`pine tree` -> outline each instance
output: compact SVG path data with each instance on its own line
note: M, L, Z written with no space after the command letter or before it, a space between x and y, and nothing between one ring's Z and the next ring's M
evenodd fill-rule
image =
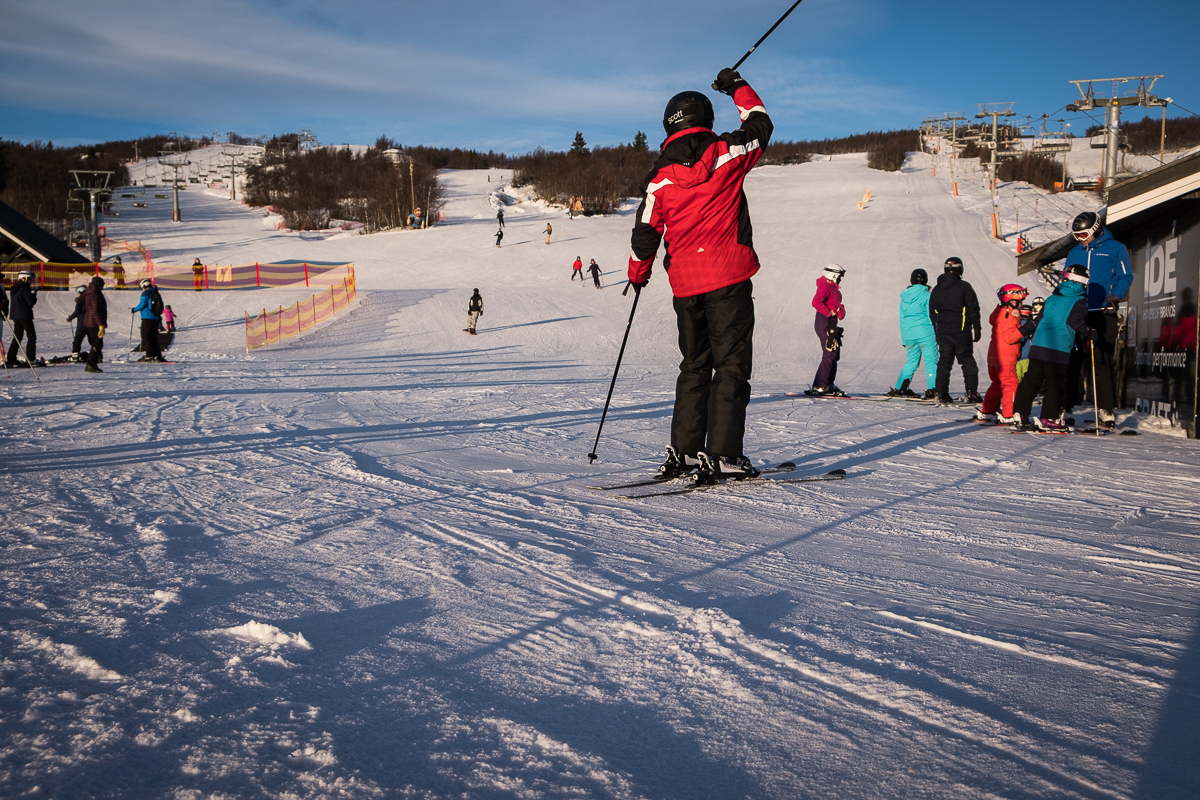
M646 152L648 149L647 137L645 133L641 131L638 131L633 140L630 146L632 151L639 152Z
M571 148L568 153L568 157L579 158L585 157L589 154L589 150L581 132L577 131Z

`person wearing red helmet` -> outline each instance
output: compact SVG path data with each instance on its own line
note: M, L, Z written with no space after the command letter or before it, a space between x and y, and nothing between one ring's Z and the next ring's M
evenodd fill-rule
M712 88L731 97L743 123L737 130L719 135L713 131L713 105L702 92L683 92L672 97L665 109L663 123L667 137L645 182L632 236L627 278L638 292L648 282L660 243L665 239L667 247L663 262L673 292L681 356L671 431L671 443L659 475L672 477L696 470L701 481L724 473L739 478L758 474L743 452L745 416L750 397L754 318L751 278L759 269L743 182L768 143L774 126L758 95L734 69L725 68L718 75Z
M1017 421L1012 408L1019 383L1016 372L1023 336L1021 328L1021 304L1029 292L1018 284L1006 284L997 293L1000 303L989 317L992 333L987 356L988 373L991 383L985 394L982 406L975 418L984 421L1011 423Z

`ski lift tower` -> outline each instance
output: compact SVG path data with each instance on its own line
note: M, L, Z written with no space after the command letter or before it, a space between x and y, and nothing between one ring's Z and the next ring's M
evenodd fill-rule
M1077 86L1083 100L1065 106L1068 112L1089 111L1104 108L1106 112L1105 129L1106 141L1103 177L1103 188L1106 195L1118 171L1119 129L1121 110L1122 106L1165 107L1170 101L1151 94L1155 83L1165 75L1152 75L1132 77L1077 80L1069 82ZM1096 96L1093 83L1111 83L1111 91L1108 97ZM1121 85L1133 81L1139 82L1137 88L1131 95L1119 96Z
M111 196L110 184L114 173L110 171L96 171L70 170L76 186L70 192L88 197L88 202L90 227L89 234L92 253L92 260L98 262L101 256L101 252L99 231L100 207L103 200Z
M1016 101L1005 103L976 104L981 111L975 115L976 120L991 117L992 121L992 140L984 144L991 150L991 161L987 164L993 207L993 232L994 238L1004 238L1000 233L998 219L998 200L996 182L996 173L998 162L999 132L998 117L1013 117L1017 115L1012 109Z
M173 192L173 199L172 222L181 222L181 212L179 206L179 171L186 168L192 163L185 158L181 161L178 153L164 150L160 152L159 164L163 167L173 170L172 186Z
M236 178L239 166L238 159L246 156L246 154L240 150L225 150L221 154L230 160L226 163L221 164L222 168L228 166L229 170L230 184L231 193L230 200L236 200Z

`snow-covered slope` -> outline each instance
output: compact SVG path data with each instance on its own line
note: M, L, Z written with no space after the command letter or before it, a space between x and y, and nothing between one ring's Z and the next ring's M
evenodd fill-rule
M356 262L360 297L350 312L281 348L244 353L242 312L293 302L297 290L166 293L182 322L173 366L120 364L126 297L110 292L114 318L104 375L62 366L0 379L0 467L7 491L0 541L0 796L113 797L1182 798L1200 793L1194 768L1199 671L1200 519L1192 499L1200 478L1194 442L1166 437L1038 438L963 423L968 413L900 402L816 401L779 396L808 385L818 357L809 302L819 269L830 260L847 266L845 349L839 385L880 392L900 369L896 300L911 269L960 255L984 305L1014 274L1011 246L988 239L988 218L949 192L923 155L897 175L869 171L860 155L807 164L755 170L747 185L758 248L756 366L746 451L757 462L796 461L800 474L847 469L843 483L756 487L630 503L585 488L650 471L667 439L677 352L669 292L660 269L641 299L595 466L587 463L632 298L620 295L632 213L570 221L510 187L504 171L449 173L448 223L424 232L291 234L213 190L183 192L184 224L169 223L169 200L108 220L110 236L145 241L159 261L240 263L288 258ZM70 297L59 293L38 303L43 354L65 352ZM568 280L576 255L605 269L603 291ZM461 333L473 286L487 302L477 338ZM498 204L507 207L504 247L492 247Z

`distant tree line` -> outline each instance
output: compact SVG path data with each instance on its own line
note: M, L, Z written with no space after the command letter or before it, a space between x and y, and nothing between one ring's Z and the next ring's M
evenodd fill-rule
M907 153L918 148L918 131L905 129L892 131L876 131L837 138L795 141L774 141L764 149L763 164L785 164L804 163L810 160L814 154L835 155L866 152L868 156L868 167L888 171L898 171L904 163Z
M115 187L128 184L128 173L122 162L122 147L113 146L129 144L129 159L133 152L131 143L114 143L58 148L53 143L36 140L27 144L0 140L0 199L30 219L37 221L61 220L67 218L69 191L75 186L70 170L110 171L114 173L111 184Z
M554 152L539 148L528 154L509 159L513 172L513 186L530 186L538 198L553 204L565 204L578 197L585 214L608 213L624 199L636 195L656 156L648 150L645 133L639 132L631 143L607 147L589 148L581 133L577 132L571 148L566 152Z
M407 151L402 155L412 161L396 164L383 154L396 143L382 137L375 145L357 154L347 147L325 147L304 151L268 146L262 163L247 168L245 200L251 206L269 206L281 214L285 225L292 230L325 229L333 219L362 222L368 232L404 227L414 208L421 208L425 219L432 219L443 204L443 191L437 177L437 167ZM280 145L286 141L278 137L274 141Z
M1161 118L1156 119L1148 115L1141 120L1134 122L1121 122L1120 132L1126 137L1130 154L1157 156L1162 145L1163 123ZM1200 117L1193 116L1184 118L1167 118L1166 123L1166 136L1165 151L1170 152L1177 152L1200 146ZM1088 128L1086 135L1089 137L1104 133L1104 126L1097 125Z

